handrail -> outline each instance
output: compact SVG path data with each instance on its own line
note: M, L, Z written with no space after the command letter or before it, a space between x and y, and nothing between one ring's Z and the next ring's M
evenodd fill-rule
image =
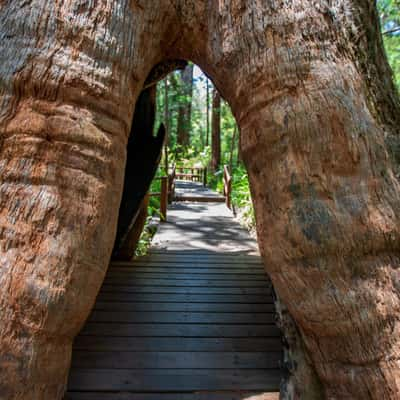
M160 199L160 221L162 222L166 222L167 220L167 210L169 194L169 176L162 176L160 177L156 177L153 179L160 180L161 180L161 191L159 192L151 192L150 191L149 196L154 197L159 197Z
M169 173L168 178L168 203L171 204L175 196L175 190L176 170L176 165L173 165L171 173Z
M224 187L224 193L226 205L230 210L232 206L231 201L232 182L232 178L229 171L229 167L226 165L224 165L223 183Z
M204 167L180 166L173 165L169 170L168 176L159 176L154 178L154 180L161 180L161 192L150 192L148 196L155 197L160 197L160 222L167 222L167 206L172 202L175 197L176 179L180 179L195 181L193 180L201 181L205 187L206 186L207 180L207 169Z
M160 207L160 221L162 222L166 222L167 220L167 216L168 196L168 178L169 177L165 176L161 178L161 186Z
M202 182L204 186L206 186L207 180L207 169L204 167L187 166L183 165L184 166L175 166L176 172L176 178L184 180Z

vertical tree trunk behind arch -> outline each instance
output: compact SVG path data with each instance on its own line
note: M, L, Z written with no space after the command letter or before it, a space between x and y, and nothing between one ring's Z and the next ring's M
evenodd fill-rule
M184 148L190 145L190 140L191 116L192 103L193 81L193 64L189 64L181 73L181 89L183 97L183 100L179 102L178 116L177 125L177 144Z
M217 171L221 163L221 98L218 90L214 88L213 92L212 105L211 134L211 167L213 171Z

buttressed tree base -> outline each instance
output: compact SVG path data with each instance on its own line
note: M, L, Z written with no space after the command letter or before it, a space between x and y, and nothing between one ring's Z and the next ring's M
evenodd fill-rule
M383 50L375 7L370 0L268 0L101 0L95 1L73 0L0 0L0 320L0 398L12 400L61 400L67 383L72 341L89 314L105 274L114 242L124 179L127 144L135 103L153 66L171 60L192 60L210 76L224 98L229 101L241 131L242 153L249 173L256 212L258 239L265 266L279 297L283 328L288 341L289 373L281 394L283 399L399 399L400 373L400 272L399 247L400 219L399 185L394 172L392 144L396 142L400 107Z

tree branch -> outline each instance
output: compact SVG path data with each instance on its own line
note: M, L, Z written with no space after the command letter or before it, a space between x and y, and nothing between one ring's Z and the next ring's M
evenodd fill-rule
M400 31L400 27L396 27L396 28L391 29L384 32L383 31L383 35L385 35L397 32L398 31Z

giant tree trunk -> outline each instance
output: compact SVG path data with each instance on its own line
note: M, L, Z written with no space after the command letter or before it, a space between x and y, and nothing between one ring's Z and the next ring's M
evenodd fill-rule
M212 119L211 121L212 125L211 129L212 133L211 142L211 167L213 171L216 171L220 165L221 161L221 128L220 130L221 122L221 98L219 93L215 88L213 92L212 111Z
M192 103L193 81L193 64L189 64L181 73L181 82L182 88L181 90L183 97L182 101L180 101L178 110L177 133L177 144L183 148L189 146L190 142L191 113Z
M70 0L64 2L7 0L0 4L0 265L0 395L12 400L61 399L67 378L72 340L88 315L105 273L114 241L123 182L127 140L136 99L151 68L162 60L189 59L201 65L230 104L240 126L243 156L248 169L256 212L258 238L265 265L278 295L282 326L287 337L289 374L281 397L289 399L398 399L400 378L399 349L400 190L389 155L396 156L400 109L380 39L376 9L368 0L338 0L331 2L304 0L267 2L178 0L131 1L125 0L86 2Z

